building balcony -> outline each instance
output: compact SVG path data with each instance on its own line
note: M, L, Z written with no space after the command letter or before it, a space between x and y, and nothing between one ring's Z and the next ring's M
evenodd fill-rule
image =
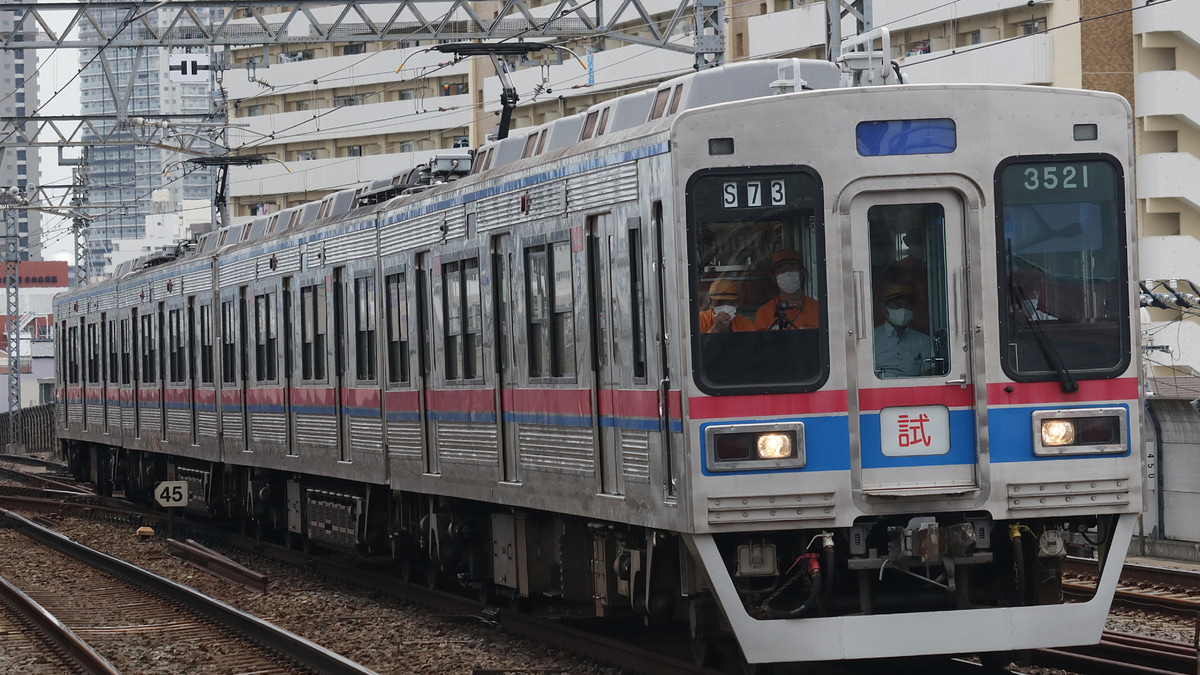
M1194 178L1200 174L1200 158L1185 152L1143 154L1138 157L1136 171L1137 199L1174 199L1187 204L1191 209L1200 210L1200 185ZM1200 260L1200 254L1191 260Z
M1142 73L1135 76L1135 98L1137 106L1136 114L1140 117L1165 116L1175 117L1195 129L1200 130L1200 79L1188 71L1177 70L1173 71L1154 71Z
M981 82L1020 85L1048 85L1053 83L1054 47L1054 35L1043 33L1025 37L1019 40L999 41L928 53L907 55L898 59L907 82L922 83L958 83ZM996 64L1005 64L999 69Z
M1200 269L1195 262L1200 259L1200 240L1188 235L1176 235L1172 236L1148 236L1139 238L1139 278L1144 279L1189 279L1200 286Z
M1200 49L1200 22L1196 22L1196 8L1194 2L1171 2L1153 4L1147 3L1144 7L1139 3L1132 17L1134 35L1144 35L1152 33L1175 33L1194 47Z

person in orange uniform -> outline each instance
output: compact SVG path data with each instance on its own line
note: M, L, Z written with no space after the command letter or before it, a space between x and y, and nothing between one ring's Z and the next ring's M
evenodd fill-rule
M790 249L780 249L771 258L773 272L780 294L760 307L756 315L755 324L756 330L816 329L819 325L819 305L817 301L803 294L802 290L806 277L806 271L803 266L798 252Z
M739 290L738 284L735 280L721 278L713 281L709 289L709 296L711 300L711 308L700 312L699 317L700 333L718 333L752 331L756 330L755 326L751 321L737 313Z

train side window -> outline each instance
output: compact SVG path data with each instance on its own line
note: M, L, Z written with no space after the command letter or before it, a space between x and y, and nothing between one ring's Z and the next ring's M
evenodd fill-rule
M596 135L599 136L604 134L606 130L609 117L612 106L610 106L605 108L602 112L598 128Z
M640 228L631 228L628 232L629 264L631 303L631 329L633 341L633 366L635 379L642 379L646 378L646 338L644 308L644 284L642 268L642 245Z
M157 341L156 328L153 314L141 315L141 332L140 336L141 350L141 381L148 384L156 382Z
M446 366L446 379L474 379L482 376L482 325L478 258L472 258L443 264L444 299Z
M387 295L386 317L387 328L388 383L393 384L409 382L408 335L408 311L405 282L405 276L402 272L386 276L385 283Z
M173 383L178 383L184 381L186 377L186 369L185 365L186 353L184 349L182 326L182 309L170 309L167 314L167 350L168 380Z
M301 343L302 379L310 381L323 381L326 376L326 364L327 304L325 284L323 282L301 288Z
M538 139L537 147L534 154L539 155L543 152L547 136L548 136L548 129L543 129L538 135L539 141Z
M204 384L212 384L214 376L213 367L213 337L212 306L207 304L199 306L199 331L200 381Z
M99 384L99 360L100 358L99 341L97 329L97 324L87 324L86 365L87 382L90 384Z
M109 320L107 332L108 362L108 369L106 381L113 385L118 382L120 371L119 365L120 361L119 357L118 328L119 321L115 320Z
M131 328L129 319L122 319L120 323L121 363L120 369L122 386L131 384L131 356L132 352L131 343Z
M221 352L222 356L222 383L229 384L235 383L237 379L236 346L236 303L232 300L222 302Z
M570 242L563 241L526 248L526 272L530 377L565 377L575 375L574 288L572 282Z
M78 343L78 327L71 326L67 330L67 382L70 384L78 383L78 359L77 355Z
M372 381L376 379L377 354L376 339L377 330L376 315L376 288L374 272L369 276L354 278L355 310L354 320L355 328L355 344L356 378L361 381Z
M526 158L531 157L534 153L538 136L536 133L531 133L527 138L523 148L521 157Z
M255 368L256 382L274 382L277 378L277 327L275 311L277 306L274 292L267 292L255 296Z

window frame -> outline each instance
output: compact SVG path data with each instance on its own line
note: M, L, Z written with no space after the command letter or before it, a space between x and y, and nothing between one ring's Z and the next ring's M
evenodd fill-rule
M557 299L555 252L558 247L565 247L569 279L573 279L576 251L569 230L527 239L521 250L524 285L522 292L525 303L525 327L527 339L527 375L531 381L575 381L579 373L575 314L581 300L575 296L574 284L569 281L570 308L559 309ZM540 318L535 317L533 256L542 256L545 260L545 301L546 315ZM560 320L570 324L570 339L565 341L556 329ZM544 332L547 356L541 359L536 351L539 347L537 336Z

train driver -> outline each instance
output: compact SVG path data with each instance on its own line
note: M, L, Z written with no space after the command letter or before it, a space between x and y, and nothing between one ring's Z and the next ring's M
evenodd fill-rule
M885 317L884 323L874 329L874 346L875 354L874 369L877 376L883 379L920 376L928 373L932 365L932 341L929 336L908 326L913 317L916 304L916 296L911 286L904 284L892 284L884 289L883 298Z
M701 333L719 333L752 331L756 330L755 325L748 319L737 313L739 302L739 283L732 279L720 278L713 281L709 288L709 296L711 300L711 307L700 312L699 323Z
M771 262L775 281L781 292L778 296L769 300L757 310L754 324L758 330L814 329L819 327L819 306L817 301L805 295L803 289L806 278L806 272L798 252L791 249L781 249L772 255Z
M1039 308L1039 302L1044 293L1044 280L1042 274L1036 270L1021 270L1013 273L1013 296L1016 316L1023 324L1032 321L1054 321L1058 318Z

